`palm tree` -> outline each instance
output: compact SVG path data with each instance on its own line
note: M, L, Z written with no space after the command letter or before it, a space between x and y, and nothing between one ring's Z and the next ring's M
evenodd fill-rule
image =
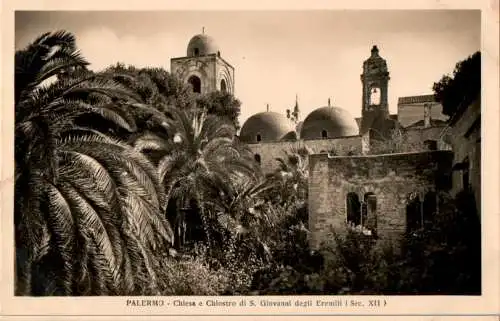
M231 182L256 174L256 169L249 150L236 142L234 138L235 131L232 125L224 122L215 116L208 116L203 112L196 110L187 110L171 109L172 119L169 124L173 134L169 139L153 133L148 133L136 139L133 143L137 150L143 151L147 149L155 151L157 168L160 182L165 186L169 206L175 214L172 218L175 222L176 244L179 247L185 244L188 230L193 228L197 221L202 227L206 238L210 238L208 218L206 208L206 203L227 194Z
M28 95L33 92L36 87L70 69L83 69L89 64L81 55L77 49L75 38L72 34L65 31L45 32L23 50L15 52L15 104L17 105L24 95Z
M106 76L123 85L131 91L136 93L140 97L141 102L152 106L160 111L164 111L170 107L174 107L180 109L188 109L194 107L195 97L190 86L184 84L174 76L161 68L137 68L133 66L126 66L123 64L119 63L104 70L101 74Z
M299 148L295 148L285 153L285 157L275 159L279 165L275 172L270 175L269 179L275 182L277 187L276 192L281 204L287 203L292 204L297 201L302 202L306 201L308 185L308 157L312 152L306 147Z
M161 214L165 205L165 193L159 182L155 169L149 160L129 146L81 123L81 117L89 114L106 119L124 130L133 132L136 128L133 117L115 103L119 101L136 102L134 95L114 82L79 69L88 63L77 53L74 37L65 31L43 34L24 50L16 52L16 101L15 154L16 172L15 189L16 295L65 295L158 293L158 282L155 270L172 237L171 227ZM59 77L62 72L72 68L71 77Z
M251 244L253 253L257 250L261 256L265 256L269 255L267 240L275 231L275 228L279 218L268 198L268 192L277 187L272 182L262 177L247 177L227 183L227 190L216 198L215 197L205 201L207 211L211 213L210 217L213 223L211 225L212 231L220 235L219 239L222 244L216 244L228 247L236 245L238 240L240 245Z

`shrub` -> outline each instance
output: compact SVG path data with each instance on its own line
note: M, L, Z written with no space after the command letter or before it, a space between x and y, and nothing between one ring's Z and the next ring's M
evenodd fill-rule
M230 283L230 279L227 274L223 269L216 270L212 270L206 261L202 257L182 256L180 258L172 259L168 259L165 263L163 267L162 285L164 289L162 295L218 295L223 292Z
M252 284L253 294L370 294L374 295L405 294L481 294L481 269L480 226L472 194L463 191L454 200L445 194L440 196L440 212L430 227L405 236L399 244L393 244L387 241L381 243L375 238L355 229L347 229L347 233L333 235L332 241L323 244L319 252L312 252L308 246L308 233L291 225L275 247L275 260L272 265L255 273Z

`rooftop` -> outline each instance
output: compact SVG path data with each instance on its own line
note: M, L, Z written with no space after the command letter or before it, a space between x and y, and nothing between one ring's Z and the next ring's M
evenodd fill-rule
M398 104L417 104L431 102L436 102L436 100L433 94L428 94L430 95L409 96L404 97L400 97L398 100Z

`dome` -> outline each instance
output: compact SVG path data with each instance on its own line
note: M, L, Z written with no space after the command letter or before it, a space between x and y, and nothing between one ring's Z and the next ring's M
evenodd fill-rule
M359 129L357 123L348 111L338 107L327 106L316 109L307 116L303 123L300 134L300 139L316 139L333 138L358 135L359 133Z
M188 45L187 52L187 56L200 56L212 54L219 54L219 49L215 42L211 37L204 34L198 34L191 38Z
M292 140L296 139L296 134L290 122L284 115L274 112L262 112L252 116L244 123L240 132L240 140L247 143L270 142L284 140Z

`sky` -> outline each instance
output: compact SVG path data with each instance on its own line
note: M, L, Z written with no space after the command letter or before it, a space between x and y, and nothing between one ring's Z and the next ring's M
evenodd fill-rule
M332 105L346 109L356 118L361 114L361 85L362 62L369 57L372 46L377 44L381 56L386 59L390 75L388 94L390 113L397 113L397 101L399 97L432 93L432 85L444 75L452 72L456 63L481 48L481 28L480 11L438 10L371 11L320 10L316 11L75 11L17 11L15 16L16 50L21 49L43 32L62 29L72 32L76 37L78 46L95 71L120 62L138 67L155 66L170 70L170 58L185 56L189 40L205 28L205 33L214 38L220 49L222 57L235 67L235 96L242 102L240 124L253 114L264 111L269 103L270 110L285 114L286 109L293 107L297 94L302 120L313 110L326 105L330 97Z

